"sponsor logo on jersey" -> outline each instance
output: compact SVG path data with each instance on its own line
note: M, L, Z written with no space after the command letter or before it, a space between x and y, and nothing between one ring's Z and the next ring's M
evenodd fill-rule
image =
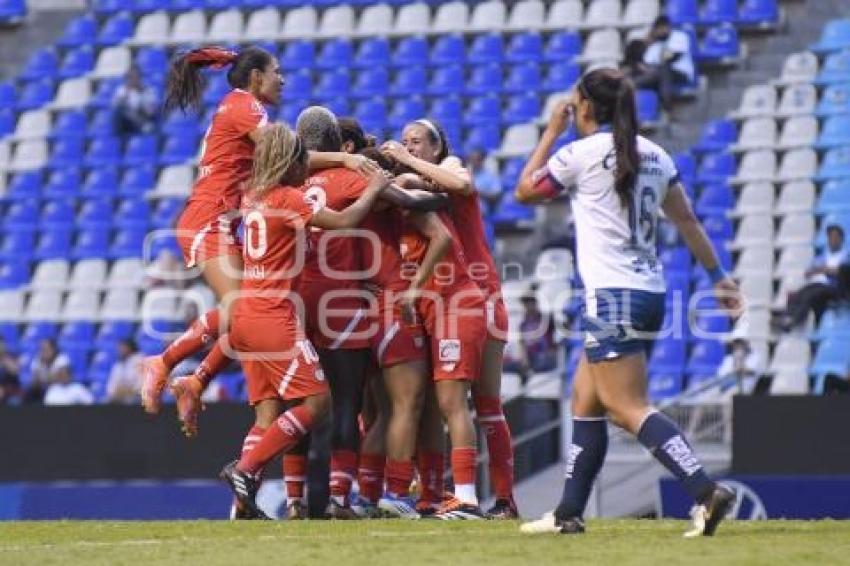
M459 362L461 355L461 344L459 339L440 339L438 347L439 357L439 361L444 362Z

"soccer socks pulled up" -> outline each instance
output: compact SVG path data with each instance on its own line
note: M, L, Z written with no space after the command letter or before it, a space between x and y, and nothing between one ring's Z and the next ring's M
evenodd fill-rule
M405 461L387 460L386 467L387 490L391 495L399 497L405 497L409 495L410 487L414 474L414 465L412 461Z
M565 480L561 501L555 511L556 519L563 520L573 517L582 517L595 479L603 465L608 444L607 421L604 417L574 417L572 423L572 439L568 448L566 465Z
M303 436L307 434L313 425L313 417L307 407L300 405L289 410L279 417L272 426L267 429L262 438L250 451L242 456L237 466L238 470L255 476L268 462L278 454L295 446Z
M453 448L451 452L451 463L454 480L454 494L456 498L463 502L477 505L478 503L475 486L476 468L476 460L477 450L473 447L461 447L459 448Z
M637 437L640 443L649 450L660 463L678 478L689 495L696 501L700 502L712 493L715 484L707 475L701 463L676 425L665 415L654 410L646 417L639 430Z
M267 429L254 425L248 432L243 441L241 454L244 455L249 452L258 444L266 430Z
M162 355L163 361L169 369L173 369L178 363L201 350L205 345L218 338L220 329L220 315L218 310L214 309L205 313L195 320L185 332L168 346Z
M287 499L289 503L296 501L303 501L305 496L305 485L307 477L308 457L304 454L292 454L286 453L282 459L282 463Z
M356 452L345 450L336 450L331 452L330 469L330 495L338 505L346 505L357 470L357 463L358 457Z
M420 450L417 455L416 465L419 476L420 488L420 499L430 503L440 504L442 501L444 488L445 458L444 454L440 452L429 452Z
M371 503L377 503L382 494L384 485L384 471L386 463L386 459L384 455L380 454L361 453L359 459L358 480L359 490L359 494L361 498Z
M501 402L498 397L480 397L475 399L475 403L478 420L484 432L489 456L489 469L494 491L497 498L502 499L511 499L514 481L514 464L511 433L504 415Z

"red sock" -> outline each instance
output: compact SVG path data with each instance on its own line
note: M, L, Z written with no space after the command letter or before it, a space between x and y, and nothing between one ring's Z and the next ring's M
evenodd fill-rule
M220 320L219 311L215 309L207 312L194 321L184 333L170 344L162 354L163 361L168 368L173 369L178 363L201 350L207 344L218 337Z
M477 450L473 447L462 447L460 448L453 448L451 452L451 463L454 481L455 484L475 484L476 470L476 460Z
M437 452L429 452L420 450L417 455L417 462L416 462L421 488L420 499L433 503L441 503L443 498L445 461L444 454Z
M484 432L486 438L489 457L489 470L494 491L497 498L504 499L511 499L514 480L514 464L511 433L504 416L500 399L496 397L481 397L475 399L478 420Z
M248 432L243 441L241 454L243 455L251 451L261 439L266 430L267 429L254 425Z
M345 450L337 450L332 451L330 463L330 497L341 498L342 503L347 503L354 477L357 472L357 463L358 457L356 452Z
M377 503L382 494L384 481L385 455L379 454L372 454L364 453L360 454L358 475L359 493L362 498L372 503Z
M205 389L215 376L220 372L231 362L231 358L226 355L222 346L222 340L226 343L229 335L225 334L218 339L209 352L199 365L194 372L195 376L199 379Z
M387 490L391 495L405 497L409 495L410 486L414 475L414 465L412 461L407 461L387 460L386 467Z
M306 455L302 454L284 454L283 459L283 467L284 481L286 486L287 500L290 501L301 500L304 498L308 459Z
M262 438L249 453L244 454L237 465L237 470L254 475L264 467L273 458L278 454L295 446L301 438L309 432L313 424L313 418L308 408L300 405L291 409L279 417L273 425L267 429Z

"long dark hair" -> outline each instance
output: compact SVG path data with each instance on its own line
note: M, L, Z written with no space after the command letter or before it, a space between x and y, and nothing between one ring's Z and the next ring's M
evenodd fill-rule
M611 124L616 157L615 188L624 207L628 206L639 171L640 159L637 147L638 124L634 88L631 82L619 71L612 69L597 69L584 75L577 86L580 95L591 102L595 120L599 125Z
M272 61L272 55L263 49L255 47L249 47L237 53L220 47L205 47L180 54L173 60L170 67L166 84L165 102L164 106L167 111L177 107L185 110L190 107L197 108L200 103L206 81L200 72L202 68L210 67L218 69L231 65L226 78L232 88L244 88L249 85L252 71L257 70L263 72Z
M360 153L364 149L373 147L377 144L375 137L365 133L360 123L355 118L349 117L342 117L337 120L339 126L343 144L347 142L351 142L353 146L353 153Z

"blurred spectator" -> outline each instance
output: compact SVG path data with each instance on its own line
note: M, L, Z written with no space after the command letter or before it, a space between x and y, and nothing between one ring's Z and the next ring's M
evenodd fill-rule
M71 367L67 357L60 354L55 363L51 373L50 384L46 392L44 399L44 404L50 406L83 405L91 405L94 401L94 397L90 390L82 384L72 380Z
M504 370L519 373L523 384L527 382L533 373L539 373L554 370L557 363L557 345L555 341L555 324L551 315L545 314L540 310L536 296L533 291L522 297L521 301L525 312L519 328L521 333L519 347L514 355L508 353L505 357Z
M0 405L5 404L17 404L20 400L21 390L19 376L19 365L16 357L8 352L5 341L0 338Z
M146 270L146 275L145 282L147 287L168 287L178 289L182 289L186 287L190 276L182 261L169 249L162 249L154 261L149 264Z
M624 58L619 69L629 78L630 78L637 88L655 89L657 84L657 73L655 68L645 63L644 58L647 47L645 40L633 39L626 46L624 54Z
M128 136L143 133L149 133L153 131L158 106L156 94L150 87L144 84L139 69L132 66L125 77L125 83L118 88L112 101L112 106L114 110L114 121L116 133L122 136Z
M730 353L725 356L718 370L718 375L723 379L719 386L723 397L728 398L736 394L750 395L754 392L756 384L760 376L761 361L757 353L753 351L749 342L746 338L737 338L732 341Z
M644 54L643 61L648 66L648 70L636 84L638 88L654 89L658 92L663 106L669 110L674 94L674 88L678 85L689 84L693 82L695 77L695 65L689 35L683 31L673 29L668 16L659 16L655 21L650 31L649 44Z
M850 261L844 245L844 232L841 226L833 224L827 227L827 249L815 260L813 264L806 272L807 284L789 295L785 313L780 313L775 321L779 328L787 332L805 322L810 310L814 312L817 323L831 301L838 299L848 290L839 287L839 271L842 265Z
M129 339L120 341L118 348L119 357L111 369L107 387L107 401L111 403L117 403L132 404L138 402L140 392L141 366L143 358L138 352L135 342Z
M43 402L46 390L50 384L53 372L60 367L70 365L69 359L64 355L59 353L57 346L54 340L50 339L46 339L41 341L38 355L32 360L31 367L31 377L30 382L26 388L24 394L24 402L37 403Z
M473 176L473 182L481 198L491 205L497 204L502 192L501 182L498 175L488 169L485 165L486 157L483 151L479 149L475 149L470 152L468 159L470 169Z

